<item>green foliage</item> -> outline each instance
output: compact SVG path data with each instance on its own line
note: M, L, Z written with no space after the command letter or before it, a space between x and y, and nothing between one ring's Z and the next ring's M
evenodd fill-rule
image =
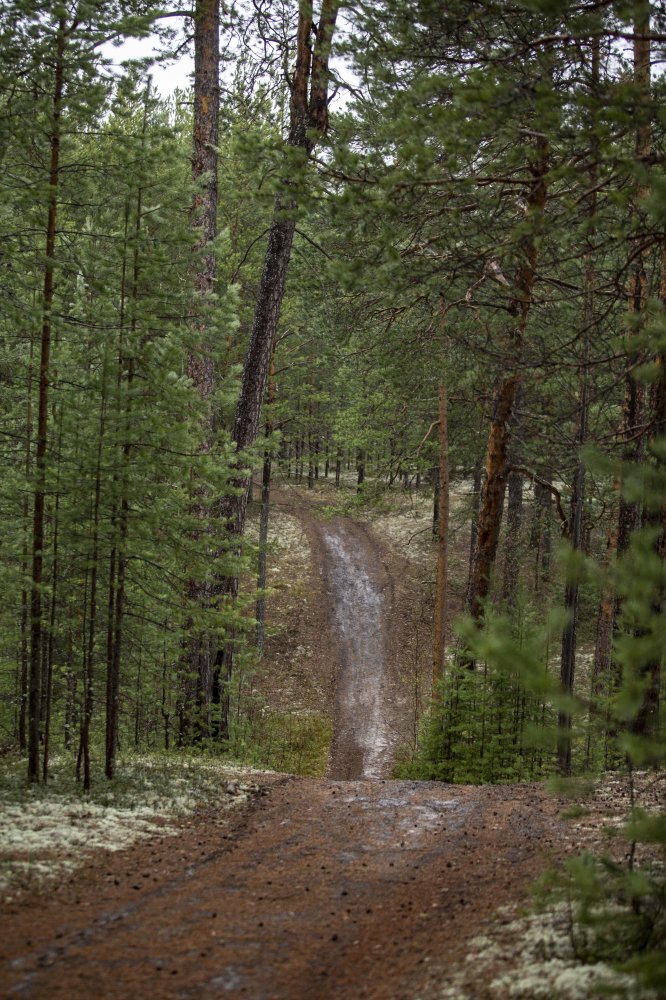
M305 776L321 777L325 776L333 730L332 721L328 716L319 713L305 714L272 711L267 707L258 710L246 707L243 718L235 728L230 750L232 756L252 766Z
M469 622L461 622L460 629L467 651L476 660L476 669L469 669L464 663L451 660L425 723L417 759L400 765L399 774L462 783L506 783L539 780L553 772L554 765L552 755L552 734L556 716L554 703L555 681L547 666L549 649L558 624L552 620L545 629L526 619L519 638L512 624L491 615L486 629L482 633Z

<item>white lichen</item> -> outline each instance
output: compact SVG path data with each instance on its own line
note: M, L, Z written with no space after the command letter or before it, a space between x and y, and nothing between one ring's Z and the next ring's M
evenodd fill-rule
M3 894L19 885L48 882L84 863L96 850L119 851L140 839L178 834L178 821L204 803L214 804L217 812L237 807L247 800L255 788L251 778L261 772L248 768L236 768L205 760L181 760L146 756L133 758L119 767L119 777L110 787L102 777L95 785L91 796L84 796L70 778L64 760L55 760L52 765L52 779L48 787L26 788L22 772L18 766L4 768L0 788L0 890Z

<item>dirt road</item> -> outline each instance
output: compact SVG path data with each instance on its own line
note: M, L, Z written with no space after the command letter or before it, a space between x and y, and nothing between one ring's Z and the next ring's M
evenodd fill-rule
M263 790L240 817L203 814L185 824L178 838L149 841L116 855L104 854L44 897L29 897L4 909L0 945L3 996L39 998L168 998L248 997L257 1000L315 1000L327 998L406 1000L438 996L464 958L471 938L480 933L502 903L517 899L562 837L556 804L538 787L453 787L437 783L386 781L393 745L406 711L395 657L394 581L380 545L364 527L346 519L315 523L310 517L307 528L323 593L328 596L329 654L338 662L335 701L336 731L327 780L267 777ZM488 997L489 974L475 980L470 998Z
M234 825L202 815L177 838L142 845L120 855L106 856L44 900L35 899L4 914L1 946L3 991L7 997L68 998L250 997L262 1000L322 1000L329 998L407 1000L436 996L464 955L470 938L482 932L500 903L517 898L559 837L554 803L535 787L478 788L377 780L348 782L290 778L273 784ZM472 997L490 996L483 982L477 982Z
M328 592L332 629L332 641L337 654L336 721L329 771L330 777L342 779L376 778L388 775L391 765L391 716L395 710L390 695L390 666L387 638L390 634L389 608L386 593L390 587L390 579L366 530L350 520L337 519L320 527L326 554L324 573Z

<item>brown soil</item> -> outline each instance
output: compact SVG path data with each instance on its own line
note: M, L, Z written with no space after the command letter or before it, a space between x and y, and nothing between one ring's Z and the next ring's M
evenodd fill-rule
M240 818L219 820L212 814L198 816L183 827L181 837L144 843L120 854L102 857L45 898L31 898L3 913L2 974L6 996L89 998L248 996L254 998L406 998L433 996L465 954L470 938L483 931L498 906L521 896L530 878L544 865L546 854L560 844L555 802L536 787L454 787L431 782L345 781L288 778L273 780ZM478 982L474 996L486 996L486 985Z
M435 997L465 957L469 941L494 921L500 905L523 899L529 882L551 856L567 848L556 802L537 786L466 787L385 779L393 750L410 736L422 681L419 642L407 613L410 579L406 564L365 527L347 519L324 523L285 490L276 497L285 510L294 509L308 535L313 558L309 597L298 635L308 635L317 651L306 698L315 701L318 684L336 724L328 779L267 776L250 806L234 814L201 813L183 824L179 837L149 840L117 854L104 854L43 896L27 895L2 910L1 973L5 996L81 998L242 997L292 1000ZM357 580L363 572L367 580L342 613L339 605L348 586L343 570L349 563ZM466 991L468 997L489 998L488 975ZM352 629L351 606L361 607L361 636ZM415 642L415 668L404 669Z
M423 708L423 694L429 690L428 620L417 599L422 590L414 566L366 524L347 517L322 518L322 508L333 499L328 491L306 491L285 480L272 490L271 502L274 509L297 518L308 540L311 559L310 572L295 568L301 579L291 579L289 589L279 588L270 599L268 613L269 636L264 660L271 666L258 685L270 705L285 710L327 713L335 725L327 776L338 779L389 776L397 749L413 746Z

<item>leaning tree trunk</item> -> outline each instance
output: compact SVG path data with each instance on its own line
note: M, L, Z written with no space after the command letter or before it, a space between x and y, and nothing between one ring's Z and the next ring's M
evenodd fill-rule
M518 367L531 304L537 266L538 250L535 230L539 225L545 207L547 194L546 175L548 167L548 142L542 135L536 141L536 157L530 168L532 178L527 203L528 219L532 224L519 243L514 295L509 305L509 313L518 318L508 337L507 376L500 379L495 392L486 449L484 482L482 488L474 557L468 586L467 607L470 615L478 624L482 620L484 603L489 591L491 573L497 549L507 475L509 435L516 397L521 380Z
M53 304L54 300L54 267L60 162L60 141L62 102L64 89L64 57L67 34L65 18L61 16L58 29L54 75L53 112L50 142L49 197L45 252L45 263L42 299L42 327L41 334L38 397L38 414L35 461L35 484L33 511L32 578L30 610L31 616L31 636L28 709L28 779L33 782L39 782L40 760L41 672L43 633L42 611L43 557L45 533L46 462L48 426L48 405Z
M284 193L277 194L257 299L249 346L244 362L242 384L235 415L233 436L238 453L243 452L256 440L262 406L286 282L296 224L296 193L292 184L284 179ZM313 5L311 0L301 0L298 21L295 71L291 82L290 127L287 143L289 147L302 151L306 159L314 149L315 137L325 134L328 124L329 55L340 0L322 0L319 23L315 29L313 23ZM233 635L217 654L213 686L220 703L219 737L229 739L229 687L233 666ZM236 481L237 495L225 497L220 503L220 514L226 520L233 545L239 542L244 532L249 494L248 475L240 474ZM238 593L238 576L234 574L220 579L217 589L220 601L233 603Z

